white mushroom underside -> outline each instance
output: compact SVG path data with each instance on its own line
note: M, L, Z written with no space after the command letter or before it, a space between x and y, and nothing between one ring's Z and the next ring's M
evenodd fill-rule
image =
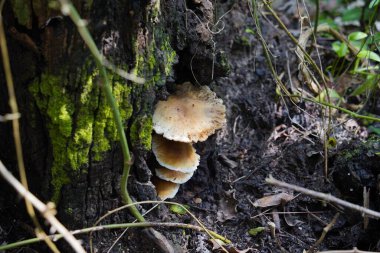
M193 175L193 173L184 173L176 171L172 171L168 169L164 168L158 168L154 171L156 172L156 176L164 180L179 184L182 184L188 181Z

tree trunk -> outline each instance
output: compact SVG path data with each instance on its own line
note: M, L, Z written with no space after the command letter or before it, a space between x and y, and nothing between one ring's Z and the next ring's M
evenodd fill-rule
M57 204L58 216L70 230L91 226L102 214L121 205L119 184L122 170L122 158L116 128L110 108L100 87L101 82L92 57L69 18L62 16L59 9L49 8L49 0L14 0L6 2L3 12L8 45L21 119L23 149L31 191L45 201L53 201ZM130 192L136 200L154 200L156 195L150 180L152 174L147 164L150 154L152 123L152 113L155 101L164 98L174 83L193 79L202 84L208 84L215 77L225 74L228 68L222 55L216 54L212 48L211 33L204 24L213 21L213 7L210 1L190 1L186 7L184 1L141 1L107 0L81 1L75 0L74 4L90 30L98 46L107 59L120 68L135 72L147 81L142 85L128 81L110 71L109 74L135 160L129 183ZM0 234L0 238L9 243L33 235L33 229L21 203L11 188L2 181L0 198L1 230L12 232ZM0 158L13 173L17 175L17 167L10 123L0 124ZM1 67L0 115L10 113L3 70ZM114 238L111 232L102 232L96 240L96 247L102 252L108 248ZM131 238L138 238L140 233L132 233L127 245L130 250L137 246L140 252L150 251L152 246L139 240L131 243ZM126 211L113 216L108 222L124 222L133 220ZM34 248L45 248L42 244ZM88 245L87 236L84 244ZM191 60L193 69L189 68Z

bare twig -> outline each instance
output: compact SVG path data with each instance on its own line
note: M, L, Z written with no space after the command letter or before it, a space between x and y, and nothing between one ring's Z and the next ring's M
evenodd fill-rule
M71 231L67 232L72 236L74 235L88 233L92 231L100 231L108 229L113 229L132 228L155 227L165 227L178 228L189 229L200 232L206 232L202 227L194 225L182 223L174 223L152 222L139 222L137 223L125 223L115 224L103 225L92 227ZM23 246L35 243L41 242L43 240L37 237L33 238L6 245L0 245L0 251L5 250ZM64 234L57 234L53 235L50 235L49 238L55 241L64 238Z
M370 190L369 188L368 191L366 187L364 187L363 190L363 206L366 208L370 207L369 206ZM368 227L369 220L367 216L364 216L363 219L363 228L366 230Z
M21 115L19 114L21 113L17 113L15 114L11 113L11 114L0 115L0 122L12 121L13 120L19 119Z
M80 253L85 253L85 251L78 240L58 221L55 216L56 211L53 203L49 203L46 205L42 202L24 187L6 168L0 160L0 173L8 183L12 185L15 189L21 196L29 201L41 214L51 225L55 230L62 234L62 235L74 250L75 252ZM39 238L40 241L46 238ZM47 238L51 241L50 237Z
M0 1L0 46L5 77L8 91L9 99L9 104L11 111L11 113L14 117L12 121L13 138L14 140L16 152L17 162L19 170L20 179L23 187L28 191L28 184L26 172L24 163L23 154L20 131L20 124L17 116L19 114L16 96L13 80L8 51L4 27L2 12L5 0ZM44 238L45 242L48 246L53 252L59 252L59 251L55 244L48 238L46 234L43 230L36 216L36 214L32 204L31 204L27 198L24 198L27 212L36 228L35 231L36 235Z
M367 251L363 251L359 250L355 247L354 249L350 250L338 250L326 251L322 251L318 253L377 253L379 252Z
M199 225L211 238L221 240L226 243L231 243L231 241L224 237L206 228L200 220L191 212L184 206L180 204L175 202L165 201L155 201L151 200L153 201L142 201L129 204L120 207L112 210L108 212L97 220L93 226L97 226L99 223L110 215L117 212L130 207L130 205L152 204L169 204L176 205L184 209Z
M315 244L311 246L307 253L312 253L323 241L327 233L332 229L336 222L339 216L339 213L337 213L333 218L329 224L323 228L323 231L320 237L315 243Z
M267 183L278 186L293 190L313 197L325 200L325 201L334 203L348 208L359 212L373 218L378 219L380 218L380 213L376 211L345 201L329 194L327 194L311 190L298 186L274 179L271 175L266 180Z
M298 97L309 102L315 103L321 105L333 108L345 113L351 116L351 117L369 120L373 121L380 122L380 118L376 117L373 117L359 114L349 110L342 107L337 106L331 103L328 103L323 101L305 97L303 97L299 95L290 95L293 97Z
M257 32L258 38L264 50L264 55L269 68L273 76L276 83L288 97L290 93L282 82L280 77L278 76L271 60L270 54L269 53L270 51L266 42L261 32L261 29L259 19L257 2L258 1L254 0L252 2L248 1L248 7L249 5L251 15L254 20ZM290 101L294 102L295 98L290 97Z
M109 248L107 251L107 253L110 253L113 248L118 242L125 234L128 230L130 228L126 228L116 239L113 243ZM149 213L155 209L159 204L157 204L155 205L146 212L141 215L144 217ZM136 219L131 223L135 223L139 221ZM92 242L90 240L90 246L93 247L91 246ZM92 240L92 238L89 239ZM92 247L91 250L92 252Z

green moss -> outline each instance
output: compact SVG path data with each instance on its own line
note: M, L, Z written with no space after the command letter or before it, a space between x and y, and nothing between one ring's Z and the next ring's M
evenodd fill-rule
M104 152L108 151L111 147L110 143L118 139L117 130L113 121L113 115L104 95L100 90L98 83L98 74L97 70L88 75L86 71L91 67L86 64L83 69L80 80L69 86L72 87L79 86L80 94L76 98L76 94L68 95L66 88L66 84L62 82L66 77L65 73L58 76L43 74L40 79L36 80L30 85L29 90L35 98L37 106L41 112L47 119L47 127L52 146L53 162L51 170L52 176L53 195L52 200L56 202L59 198L61 189L63 185L70 183L70 179L76 176L80 173L86 172L88 166L90 154L98 161L102 159ZM130 98L131 88L126 85L118 78L111 76L115 97L119 106L124 123L129 119L132 113L132 107L130 103Z
M32 4L30 0L12 0L11 3L14 14L19 24L24 26L30 29L32 28L32 8L31 4Z
M102 159L102 155L105 151L109 150L111 146L111 142L119 140L118 135L117 128L115 124L113 114L110 107L107 102L104 94L101 92L99 105L94 124L94 134L92 152L95 161L99 161ZM127 125L127 120L131 117L133 109L131 102L131 87L125 84L123 79L115 75L111 75L110 79L112 82L112 88L115 99L117 104L119 108L120 114L124 125Z
M150 87L154 85L165 85L167 77L172 75L173 71L173 66L178 60L177 54L173 49L170 44L170 39L168 35L161 29L154 29L154 35L150 43L143 53L137 51L135 69L137 75L142 76L146 79L145 88Z
M145 149L150 151L151 145L152 121L151 115L154 99L146 95L155 90L156 88L165 84L168 77L173 75L173 66L178 60L177 54L170 45L170 37L163 30L162 26L158 25L153 27L153 35L148 44L143 50L136 50L136 56L135 73L140 76L144 77L146 81L143 85L135 85L133 89L136 109L139 113L130 128L130 139L133 146ZM159 8L159 3L153 6L155 9ZM138 44L135 48L140 48Z
M94 124L95 112L94 114L95 109L98 105L98 99L99 89L94 83L94 79L97 75L97 71L95 71L89 75L84 75L79 84L81 87L81 93L79 97L79 100L76 105L75 126L72 136L68 142L67 152L67 158L71 169L75 171L79 170L83 165L87 165L89 161L89 155L91 146L93 139Z
M380 138L376 136L372 136L363 142L361 141L356 143L354 142L350 144L350 148L347 149L342 151L341 152L340 154L345 160L350 161L354 159L358 158L362 155L365 154L368 156L370 156L380 151Z
M152 121L152 117L144 115L145 116L138 117L132 124L130 130L130 137L132 144L132 145L144 148L146 150L150 150L151 148L152 132L153 128Z
M34 96L39 109L48 119L47 127L49 132L49 136L51 141L54 161L51 169L52 173L53 196L53 200L57 202L59 195L59 191L62 186L70 182L70 179L65 168L66 160L66 152L67 142L72 132L72 123L73 125L72 117L74 112L72 103L70 98L67 94L65 89L61 82L61 78L51 75L43 74L39 80L35 80L30 86L29 90Z
M164 64L163 66L165 75L168 76L172 75L173 68L172 68L174 63L175 64L177 61L177 55L175 51L172 48L169 42L169 38L167 37L166 37L161 46L161 51L165 52L164 57Z
M70 207L69 207L65 209L65 213L69 215L72 215L73 213L73 209Z

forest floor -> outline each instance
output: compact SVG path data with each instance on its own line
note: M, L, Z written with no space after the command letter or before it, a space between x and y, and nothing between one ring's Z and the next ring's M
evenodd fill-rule
M220 5L218 11L225 25L224 29L215 36L216 49L226 51L232 68L229 76L215 80L211 86L224 101L227 108L227 126L213 138L196 146L201 158L201 165L191 180L182 186L174 201L189 205L191 211L209 228L225 236L232 241L237 250L249 249L253 252L302 252L309 249L313 252L312 247L320 237L325 227L332 222L336 214L340 214L327 234L316 249L321 250L345 250L357 247L362 250L379 251L380 247L378 221L370 219L366 229L362 228L364 220L360 213L295 192L269 185L264 180L270 175L277 179L313 190L327 193L363 206L363 187L370 188L370 207L379 211L379 203L377 178L379 171L379 157L373 154L379 151L379 144L375 141L362 142L368 138L368 130L361 126L361 122L333 110L330 126L336 145L328 150L327 176L325 176L325 154L323 145L324 135L328 120L326 110L314 103L303 101L295 105L287 99L278 95L275 83L265 59L263 50L256 36L250 33L255 27L250 11L246 3ZM295 46L273 18L269 15L260 19L264 37L272 55L276 71L289 86L291 82L303 83L298 74L298 59L295 54ZM211 252L213 247L205 242L207 235L192 232L187 236L179 232L169 236L179 245L185 245L187 252ZM299 29L299 13L295 6L290 4L277 11L292 32ZM327 66L332 57L330 46L331 41L322 38L318 43L327 44L319 50L322 56L323 66ZM164 221L190 221L190 216L174 214L168 211L163 216ZM265 228L260 234L250 235L248 230L261 227ZM269 222L274 222L276 229L275 237L270 233ZM266 196L274 196L259 203L255 201ZM380 109L376 104L371 109L375 111ZM285 196L282 201L278 201L281 196Z

